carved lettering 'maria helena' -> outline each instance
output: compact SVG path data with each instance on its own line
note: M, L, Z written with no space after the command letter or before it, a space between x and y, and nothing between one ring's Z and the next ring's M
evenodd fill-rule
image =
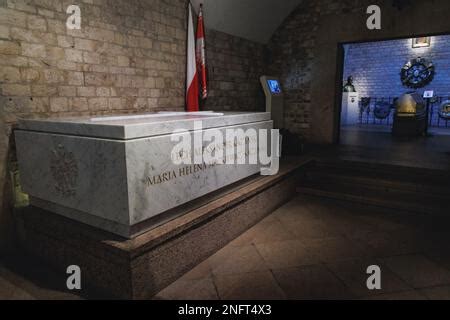
M176 179L180 177L189 176L196 173L204 171L216 165L217 164L208 164L202 163L204 164L195 164L187 166L181 167L179 169L175 170L166 171L162 173L156 175L150 176L145 177L144 182L147 186L151 186L161 184Z

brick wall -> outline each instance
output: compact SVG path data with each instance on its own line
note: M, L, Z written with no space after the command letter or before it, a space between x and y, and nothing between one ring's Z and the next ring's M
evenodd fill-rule
M338 1L328 0L308 1L304 0L299 6L284 22L273 35L269 44L271 59L269 67L270 73L279 76L285 93L285 125L292 131L308 139L311 127L311 86L316 58L315 52L319 20L324 16L342 14L360 11L363 6L362 1Z
M402 85L400 78L400 71L403 66L409 59L421 57L431 60L434 64L436 68L436 73L433 81L428 85L417 90L421 94L425 90L435 90L435 95L442 96L450 96L450 75L448 71L450 68L450 36L437 36L431 38L431 46L426 48L412 48L412 39L407 39L365 43L346 45L344 80L351 74L354 78L355 87L361 96L380 97L396 97L403 93L412 89Z
M163 110L184 110L185 84L186 16L187 0L0 0L0 209L0 249L8 244L12 227L10 209L11 201L8 159L14 161L14 150L11 128L18 118L24 117L31 118L133 113ZM217 32L208 30L207 39L210 85L210 96L204 108L219 110L256 110L261 103L261 97L257 97L257 77L262 69L263 47L254 43ZM81 7L81 30L68 30L65 25L68 15L65 10L72 3Z
M212 30L207 30L206 39L206 51L208 62L209 95L204 108L212 110L235 110L258 111L264 111L265 107L264 94L259 81L259 77L265 73L266 65L266 47L261 44Z
M81 7L82 30L68 30L64 24L68 16L64 11L71 2L54 0L6 0L0 9L0 76L2 94L0 102L5 108L5 120L9 123L22 116L44 117L117 112L133 112L152 109L183 109L184 78L179 76L185 70L185 0L167 0L133 1L117 0L86 0L74 2Z

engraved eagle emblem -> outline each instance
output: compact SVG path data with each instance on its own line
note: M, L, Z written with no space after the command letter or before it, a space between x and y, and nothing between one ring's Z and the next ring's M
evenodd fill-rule
M63 145L58 145L56 149L52 150L50 168L52 176L55 181L55 191L62 195L64 197L70 197L76 195L76 188L78 176L78 166L75 157L72 152L66 151Z

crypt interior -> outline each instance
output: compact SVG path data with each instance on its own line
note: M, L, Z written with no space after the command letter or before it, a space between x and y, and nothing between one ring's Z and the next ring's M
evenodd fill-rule
M193 14L189 15L189 0L80 0L81 28L67 28L66 0L7 0L0 3L0 299L105 299L204 300L309 300L313 299L450 300L450 225L448 199L450 189L450 35L448 27L449 1L380 0L381 29L370 30L366 24L369 0L340 1L334 0L191 0ZM202 121L202 133L232 128L264 130L279 129L282 136L280 165L276 174L261 175L259 165L174 165L170 132L188 127L182 138L198 131L194 122ZM199 113L185 113L189 57L190 20L196 25L201 2L203 6L208 97L200 101ZM67 288L67 266L78 265L83 274L81 291ZM382 287L376 290L367 288L368 266L380 266ZM183 159L183 149L174 155Z

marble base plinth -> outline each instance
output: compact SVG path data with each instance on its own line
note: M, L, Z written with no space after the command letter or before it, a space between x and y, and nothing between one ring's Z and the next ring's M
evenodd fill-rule
M211 199L204 199L204 203L180 216L133 239L125 239L113 234L38 208L30 207L18 216L19 237L22 247L30 254L49 263L58 272L65 274L68 265L79 265L82 272L82 290L94 289L106 298L138 299L150 298L155 294L244 232L293 196L301 174L301 166L306 160L295 159L283 164L278 175L265 177L257 176L251 178L242 185L238 184Z

